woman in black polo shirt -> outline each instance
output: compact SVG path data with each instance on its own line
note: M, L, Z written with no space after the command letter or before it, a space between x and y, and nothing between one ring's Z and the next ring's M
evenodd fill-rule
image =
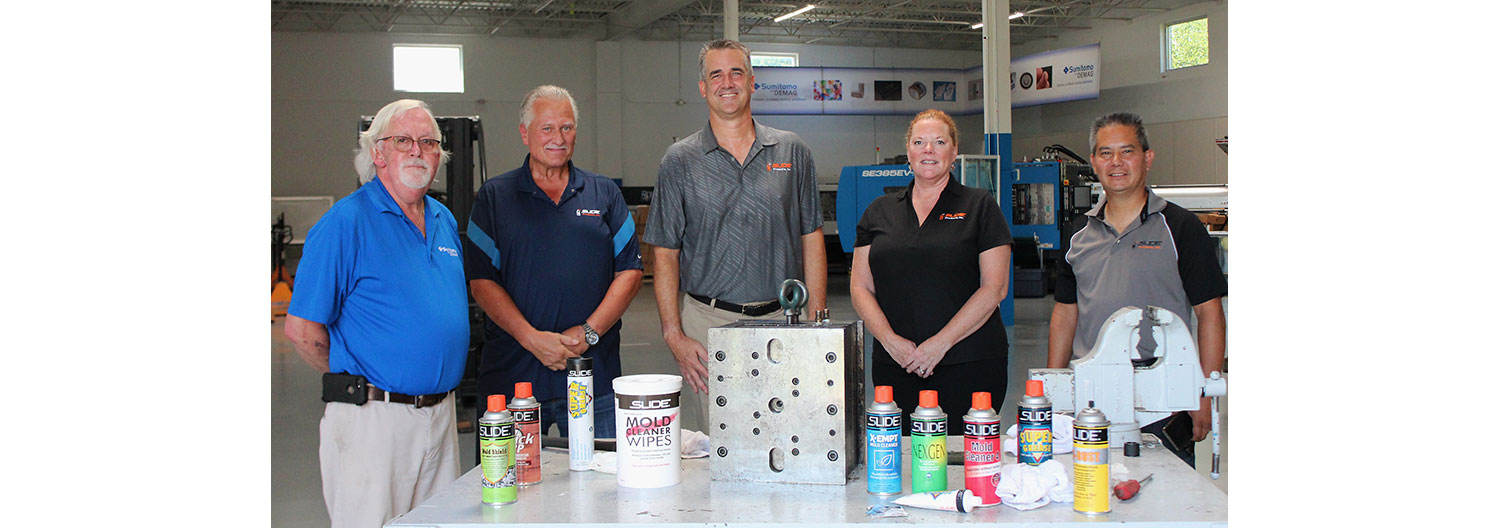
M852 304L876 340L872 373L875 385L892 385L895 402L907 413L916 408L919 390L938 390L939 403L948 415L950 435L962 431L962 417L968 410L973 392L990 392L994 402L1005 402L1008 342L998 306L1007 293L1012 237L995 197L987 191L961 186L950 173L957 155L957 126L943 111L928 109L910 122L906 136L907 153L914 180L906 189L877 198L865 211L857 227L851 283Z

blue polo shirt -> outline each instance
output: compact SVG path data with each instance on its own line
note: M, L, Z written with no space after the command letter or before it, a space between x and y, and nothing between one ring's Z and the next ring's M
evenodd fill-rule
M406 217L378 178L336 203L308 233L288 313L326 326L330 336L330 371L363 375L371 385L392 392L417 395L443 393L456 388L463 374L469 340L468 305L461 246L452 212L431 197L425 197L425 237Z
M488 279L503 287L529 323L538 330L559 332L583 323L602 301L617 272L642 268L635 226L618 185L604 177L569 164L569 182L556 205L532 180L528 155L519 168L488 180L480 187L471 213L465 259L469 280ZM479 387L482 394L512 394L515 382L530 381L538 401L565 397L566 372L550 370L487 317L484 324L486 341L480 365ZM609 329L597 329L601 340L584 354L594 359L595 396L612 393L608 381L620 375L620 321Z

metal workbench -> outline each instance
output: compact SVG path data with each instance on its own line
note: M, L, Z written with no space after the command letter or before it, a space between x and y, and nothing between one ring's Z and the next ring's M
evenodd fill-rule
M867 494L862 465L845 486L774 484L718 481L710 480L708 458L682 460L682 483L663 489L634 489L617 487L614 474L595 472L569 472L567 450L543 449L543 482L519 489L519 502L499 508L482 504L480 498L480 470L476 467L420 505L385 525L391 527L466 527L490 525L531 526L595 526L648 522L688 526L734 526L771 523L810 526L854 523L936 525L963 523L996 523L1012 525L1096 526L1100 523L1140 526L1228 526L1227 494L1161 447L1143 447L1140 458L1124 458L1119 450L1111 450L1111 461L1126 464L1133 479L1155 474L1138 496L1125 503L1111 498L1111 513L1091 517L1073 512L1071 503L1054 503L1026 512L1003 506L986 507L969 514L906 508L907 518L873 518L865 513L870 506L885 504L899 496L881 497ZM962 466L948 466L949 489L963 487ZM904 492L910 492L910 458L903 458ZM1057 459L1071 471L1072 457L1060 454ZM950 437L949 446L961 445L962 437ZM1004 464L1016 464L1015 456L1005 455Z

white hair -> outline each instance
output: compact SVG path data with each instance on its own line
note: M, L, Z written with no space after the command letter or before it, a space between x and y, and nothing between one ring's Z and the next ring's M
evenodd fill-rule
M373 158L373 153L378 139L384 136L385 129L391 121L410 111L420 109L426 113L435 135L434 139L442 141L442 133L427 103L413 99L402 99L388 104L377 113L368 129L359 134L358 146L355 150L354 164L358 175L360 185L366 184L376 177L376 168ZM451 153L443 149L438 165L447 163Z
M578 110L574 99L568 90L554 85L543 85L530 90L523 98L520 113L520 124L527 128L535 116L534 111L534 104L537 99L565 99L569 104L574 116L575 125L579 119Z

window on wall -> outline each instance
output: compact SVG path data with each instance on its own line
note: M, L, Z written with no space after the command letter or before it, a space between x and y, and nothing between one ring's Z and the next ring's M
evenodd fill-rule
M395 44L393 50L394 90L406 92L448 93L464 93L464 76L461 45Z
M767 66L772 67L798 67L798 53L753 52L751 54L751 67L758 67Z
M1165 26L1163 38L1163 71L1167 71L1208 64L1209 56L1208 22L1206 17Z

